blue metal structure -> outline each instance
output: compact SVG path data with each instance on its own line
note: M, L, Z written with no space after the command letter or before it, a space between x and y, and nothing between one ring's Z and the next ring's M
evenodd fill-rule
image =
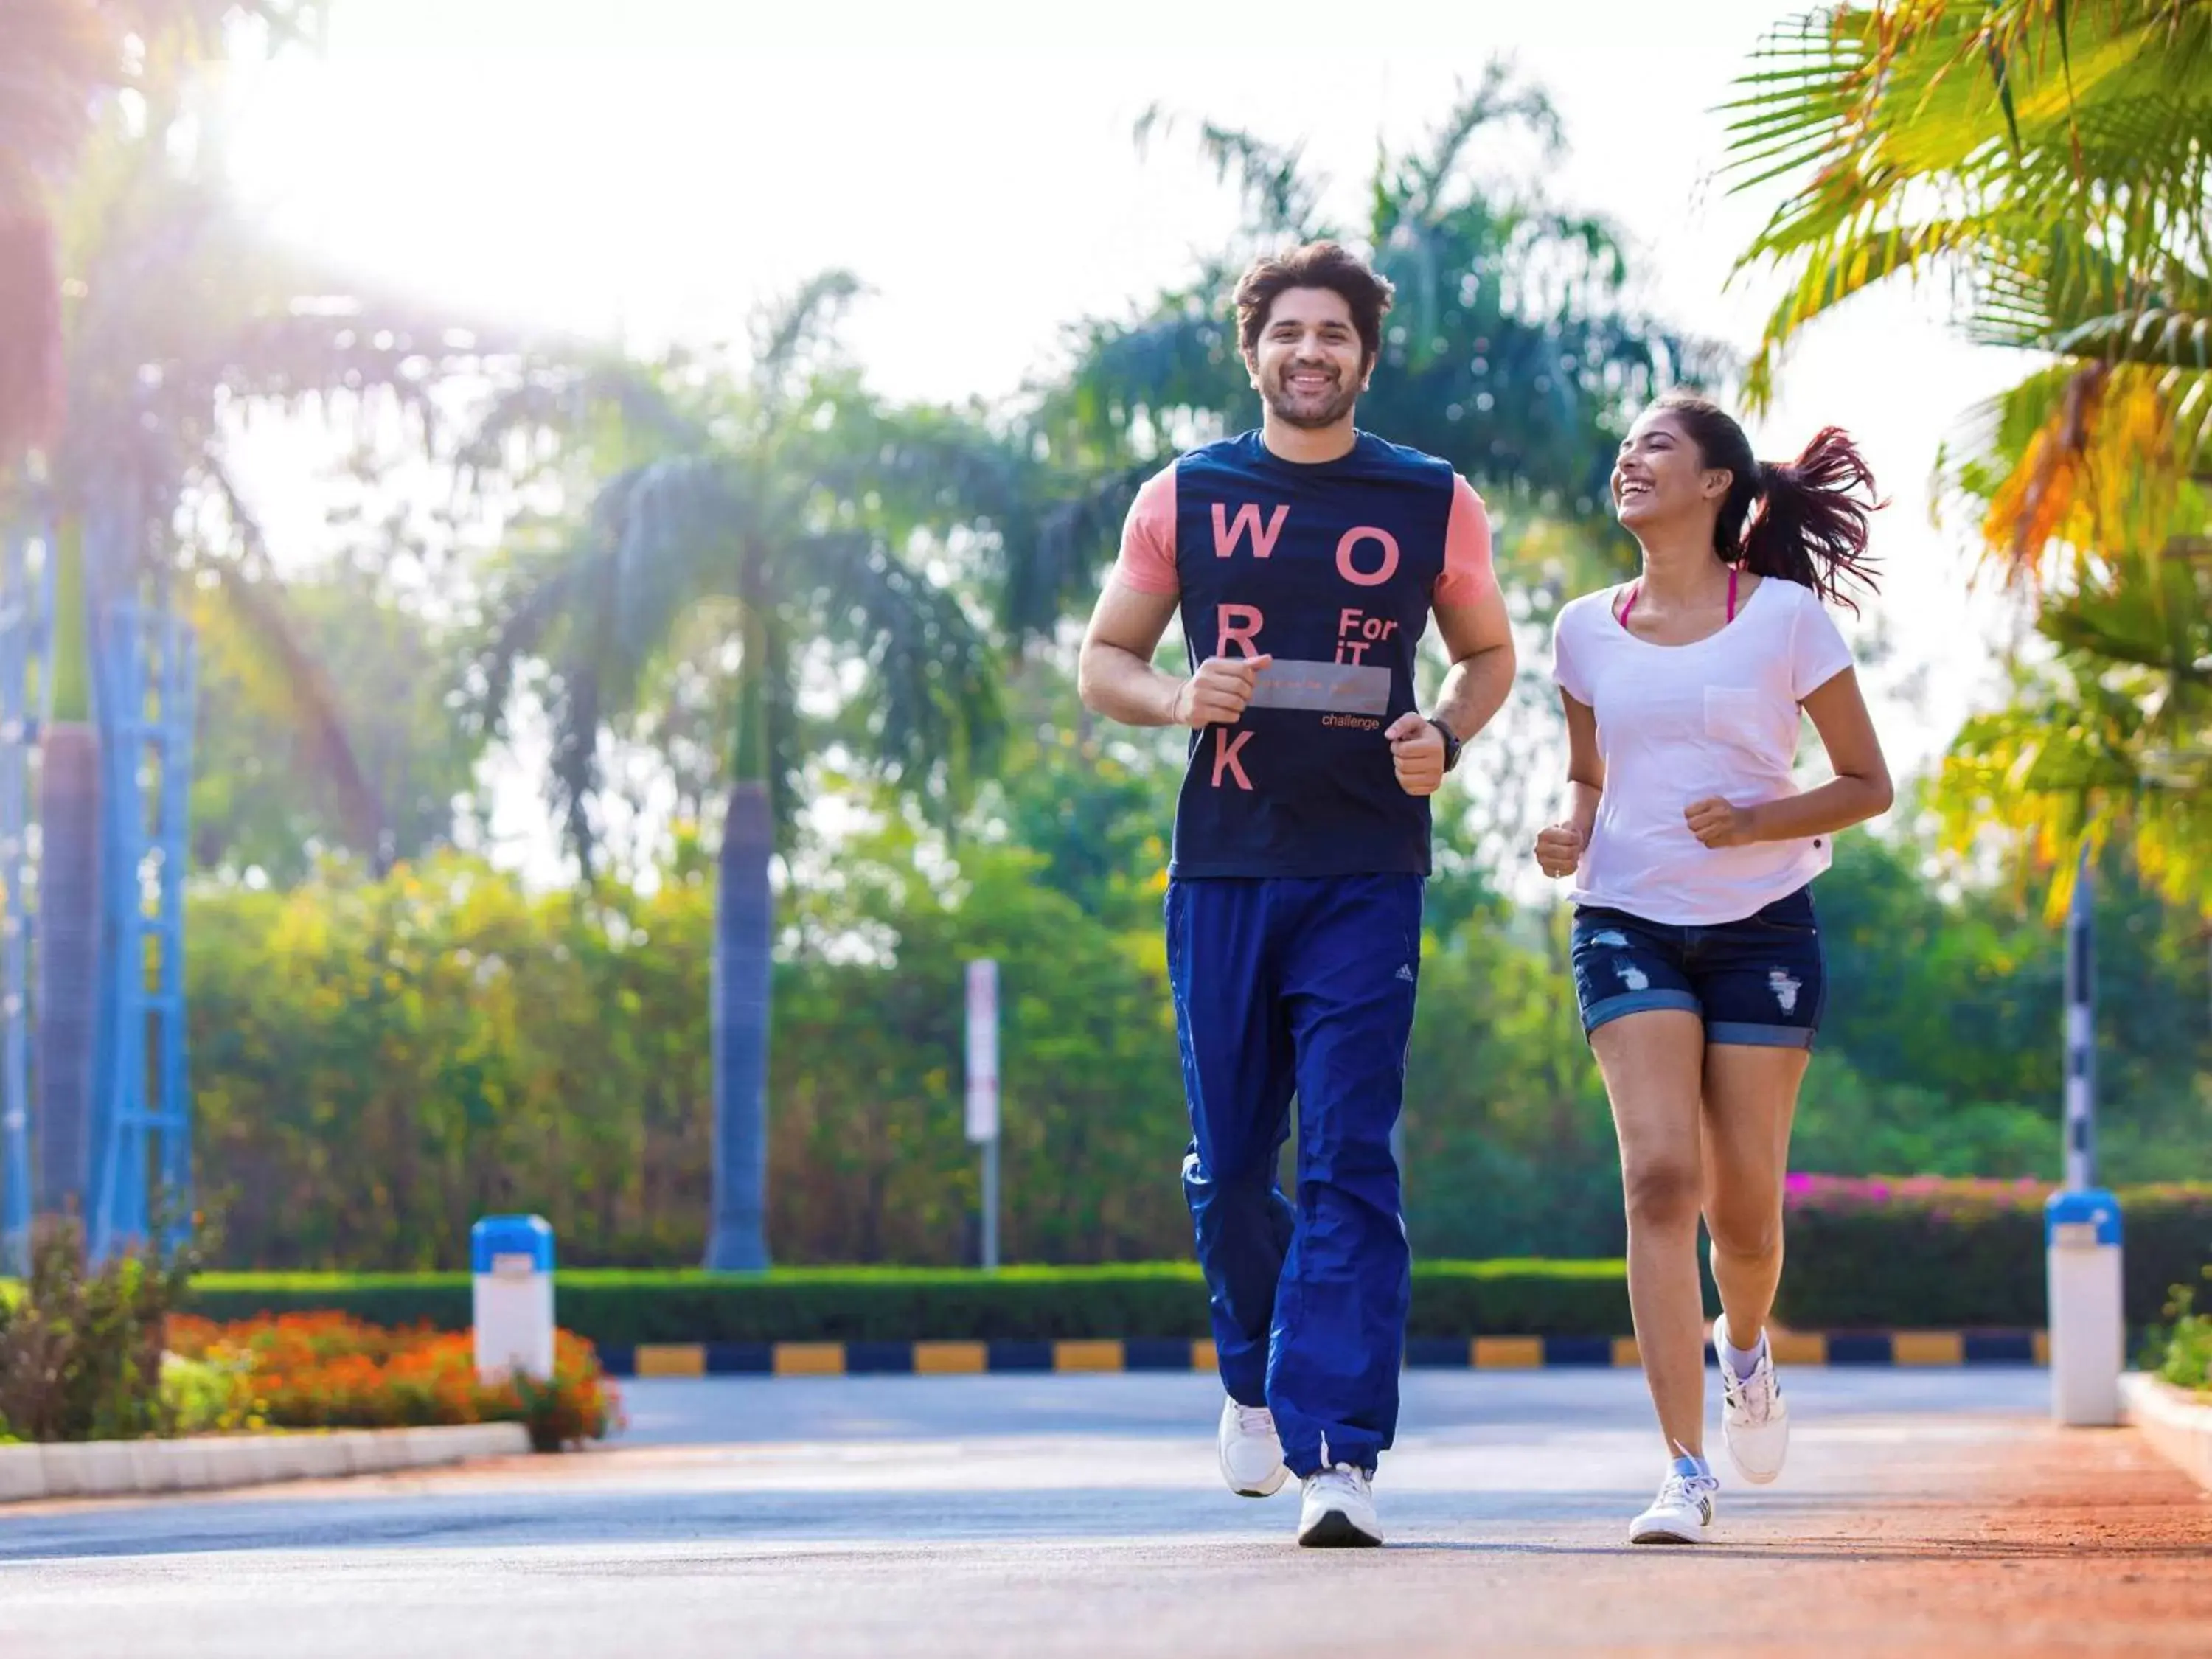
M158 1219L173 1240L190 1227L191 1155L183 946L183 902L197 670L195 641L164 580L148 579L127 538L143 532L141 516L124 511L87 527L85 605L94 720L100 744L100 963L88 1190L76 1194L34 1193L33 948L38 893L34 781L41 738L51 720L57 542L46 521L0 533L0 1272L21 1272L27 1264L33 1208L76 1205L95 1259L151 1234Z
M185 1007L182 904L196 667L193 635L169 604L165 585L149 605L128 589L96 603L94 702L102 752L100 1042L94 1066L88 1243L96 1259L133 1240L149 1239L158 1218L172 1240L189 1227L191 1168Z
M30 937L33 918L31 824L34 762L41 731L51 712L52 678L46 671L51 641L56 568L51 526L42 522L0 531L0 1272L18 1275L27 1270L33 1205L30 1103Z

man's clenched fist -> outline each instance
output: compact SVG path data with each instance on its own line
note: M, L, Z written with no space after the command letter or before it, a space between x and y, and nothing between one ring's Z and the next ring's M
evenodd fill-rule
M1272 654L1249 657L1211 657L1200 664L1195 674L1183 683L1175 700L1173 723L1197 729L1210 724L1229 725L1238 721L1249 703L1257 674L1273 663Z
M1391 744L1394 767L1400 785L1407 794L1419 797L1432 794L1440 787L1444 774L1445 747L1442 732L1418 711L1408 711L1396 720L1385 733Z

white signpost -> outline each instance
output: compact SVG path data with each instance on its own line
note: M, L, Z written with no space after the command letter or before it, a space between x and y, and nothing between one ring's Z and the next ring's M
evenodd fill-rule
M967 1139L981 1148L981 1265L986 1271L995 1271L999 1264L999 1149L1000 1125L997 963L994 960L981 958L966 964L966 1077L965 1115Z

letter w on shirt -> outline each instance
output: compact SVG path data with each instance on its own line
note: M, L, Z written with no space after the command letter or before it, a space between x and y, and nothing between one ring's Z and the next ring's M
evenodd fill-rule
M1261 524L1260 507L1256 503L1243 503L1237 507L1233 521L1229 518L1224 504L1216 501L1211 507L1217 557L1231 557L1238 544L1249 533L1255 556L1262 560L1268 558L1288 513L1288 504L1277 506L1263 530Z

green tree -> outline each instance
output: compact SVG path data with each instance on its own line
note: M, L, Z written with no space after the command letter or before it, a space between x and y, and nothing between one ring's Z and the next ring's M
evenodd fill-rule
M450 708L456 665L468 647L458 627L432 621L422 603L386 591L370 573L343 569L288 588L288 607L302 649L331 684L349 747L379 803L381 833L376 846L362 848L327 769L315 767L296 718L288 710L289 682L219 601L198 605L194 620L201 650L191 814L191 857L195 869L259 872L283 887L307 878L320 856L332 853L413 862L453 841L457 802L471 795L483 734Z
M2013 708L1969 730L1951 777L1954 815L1991 805L2062 873L2051 902L2062 903L2073 848L2124 824L2169 892L2212 911L2212 707L2203 668L2203 556L2212 543L2203 471L2212 407L2212 9L2167 0L1900 0L1813 15L1776 33L1743 82L1734 154L1744 190L1784 182L1784 198L1743 261L1778 266L1789 278L1750 378L1755 397L1767 393L1783 349L1808 324L1867 288L1902 276L1947 274L1960 280L1968 337L2034 355L2039 367L1987 410L1949 477L1991 556L2016 575L2047 574L2039 620L2060 660L2027 679Z
M882 405L836 357L831 326L856 284L832 272L764 320L754 359L740 374L679 362L650 383L618 374L579 375L500 411L489 426L488 448L556 422L578 442L568 459L604 477L587 510L519 553L489 605L495 636L484 660L483 706L499 717L526 661L544 665L537 685L553 730L552 792L571 846L589 870L599 830L604 741L645 710L671 662L705 663L733 682L724 744L728 793L720 829L712 1031L715 1098L714 1207L707 1257L718 1268L766 1265L763 1206L773 927L772 857L796 814L807 758L830 738L941 815L955 811L987 765L1000 728L999 666L985 627L951 585L932 575L917 553L982 516L960 498L963 477L1004 477L987 464L994 445L957 434L955 416Z
M1340 224L1324 209L1330 181L1305 166L1296 149L1208 123L1197 134L1203 154L1243 195L1247 221L1231 246L1204 261L1192 281L1142 304L1133 321L1089 320L1074 331L1073 368L1043 406L1045 432L1073 453L1158 464L1182 447L1249 426L1255 411L1229 301L1237 275L1255 254L1323 235L1362 244L1397 289L1373 386L1360 402L1364 426L1452 461L1511 523L1531 574L1564 556L1560 527L1585 531L1607 522L1606 477L1626 422L1652 395L1711 363L1711 349L1637 314L1628 305L1629 257L1609 225L1512 192L1482 175L1477 154L1483 140L1535 143L1544 158L1556 159L1565 142L1549 100L1493 64L1419 148L1399 153L1380 146L1361 221ZM1140 138L1174 125L1157 110L1140 126Z

